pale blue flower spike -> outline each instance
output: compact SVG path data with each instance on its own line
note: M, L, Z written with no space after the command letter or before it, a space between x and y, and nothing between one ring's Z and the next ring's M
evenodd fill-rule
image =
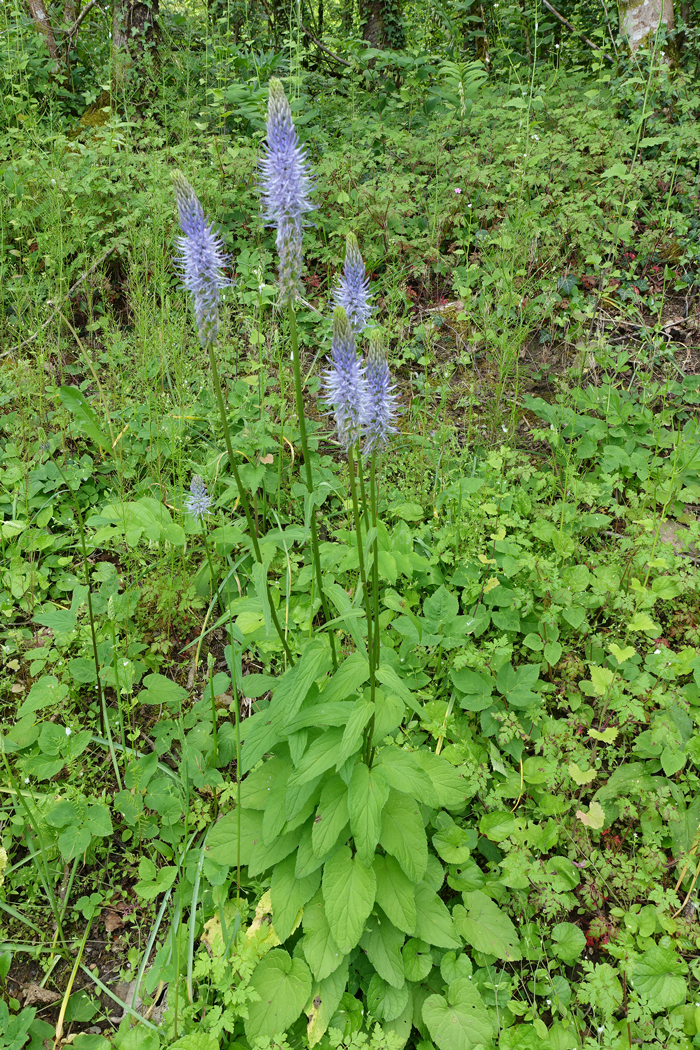
M219 302L221 290L233 283L222 272L231 259L224 250L222 239L214 232L213 224L209 223L193 188L180 172L173 175L173 184L177 202L179 221L184 235L176 239L180 253L176 260L178 270L185 286L192 296L196 322L202 346L208 346L217 339L219 328Z
M387 444L390 435L396 432L395 422L397 414L397 400L394 390L381 336L377 330L371 334L365 372L366 390L363 406L363 428L365 436L363 451L365 455L382 448Z
M198 475L194 475L191 482L189 495L185 497L184 504L185 510L200 521L207 515L212 505L213 501L207 492L203 479Z
M354 331L359 334L367 326L374 311L369 290L369 279L366 275L364 263L355 234L349 232L346 241L346 251L343 274L338 278L338 284L333 293L334 304L343 308Z
M365 383L364 370L357 356L355 336L344 309L338 306L334 311L333 324L333 334L330 361L331 366L324 377L326 403L333 408L336 419L338 439L344 450L360 438L365 396Z
M313 209L310 197L312 182L305 150L301 145L292 118L291 109L280 80L271 77L269 84L267 135L260 167L263 214L264 221L277 227L277 249L279 257L279 279L280 299L283 306L291 303L301 295L302 251L302 238L305 215Z

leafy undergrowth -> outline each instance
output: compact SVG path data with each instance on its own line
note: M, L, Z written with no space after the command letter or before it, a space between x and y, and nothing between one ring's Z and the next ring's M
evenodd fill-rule
M381 643L376 711L367 697L366 625L356 606L357 545L347 522L346 468L324 455L316 458L326 534L322 546L325 583L336 608L340 666L334 672L327 631L320 634L302 516L291 489L275 504L279 448L258 467L268 502L264 535L273 599L298 659L288 670L252 570L249 543L223 478L214 518L205 525L211 561L204 554L202 533L171 490L120 501L90 439L94 416L76 415L68 458L52 442L25 475L6 442L3 481L21 506L4 523L6 604L19 615L5 636L4 843L8 853L3 902L6 948L49 962L47 989L67 990L71 956L100 943L121 958L122 978L139 971L138 1001L168 992L162 1019L113 1036L118 1047L302 1045L428 1048L629 1046L689 1047L695 1035L699 935L694 890L698 828L700 625L694 552L695 518L669 535L661 519L689 511L700 494L696 426L688 406L694 386L670 383L639 398L607 382L551 404L531 400L535 440L551 444L551 465L505 448L462 461L429 503L385 483L378 530ZM99 1050L121 1010L104 995L99 966L80 968L66 1015L84 1050ZM96 649L109 724L101 726L85 584L75 554L78 509L85 520ZM210 570L227 588L234 627L221 626ZM242 779L237 807L235 697L241 696ZM373 764L359 762L364 728L373 713ZM153 631L168 602L171 631ZM6 989L18 1008L12 968Z

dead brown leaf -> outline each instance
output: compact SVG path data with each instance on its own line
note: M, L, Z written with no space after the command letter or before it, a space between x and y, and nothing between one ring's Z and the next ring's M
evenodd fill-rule
M124 926L122 918L116 910L112 908L104 908L101 913L101 917L107 933L112 933Z
M36 1003L47 1004L51 1004L59 1001L62 997L60 993L41 987L35 983L31 983L24 988L24 1006Z

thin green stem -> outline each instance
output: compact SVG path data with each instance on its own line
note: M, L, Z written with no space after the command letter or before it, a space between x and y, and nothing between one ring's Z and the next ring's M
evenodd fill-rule
M307 440L303 398L296 318L294 307L291 303L288 308L292 348L292 354L297 410L301 445L305 468L308 495L313 498L314 489L311 462ZM310 518L313 561L317 586L326 622L331 619L328 603L323 586L319 550L316 519L316 507L312 504ZM334 669L338 667L334 632L329 631L332 657Z
M256 561L262 566L263 562L254 521L245 489L242 483L234 455L225 407L216 362L213 344L210 343L208 349L214 387L224 432L224 437L230 465L238 490L241 505L245 515ZM272 620L290 664L294 665L294 659L290 648L280 625L270 592L269 583L266 578L266 587Z
M372 523L375 533L373 548L372 580L373 586L374 626L373 634L374 652L374 665L376 669L379 665L380 647L379 614L379 586L378 563L378 538L376 534L378 519L376 473L376 453L372 452L370 463L370 496ZM374 714L370 722L370 748L368 764L371 768L373 757L373 750L371 746L371 741L374 729L375 717Z
M359 563L360 581L362 587L367 621L367 638L370 673L370 681L371 701L374 702L375 696L376 682L373 643L373 635L375 627L372 622L372 613L370 601L370 595L366 576L360 511L358 503L355 470L354 451L351 445L348 451L349 475Z

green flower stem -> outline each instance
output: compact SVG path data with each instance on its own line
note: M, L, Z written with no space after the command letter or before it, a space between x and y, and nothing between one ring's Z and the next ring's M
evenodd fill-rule
M224 437L230 464L238 490L240 500L247 522L256 561L262 565L263 563L255 525L251 512L247 494L241 480L234 455L227 418L214 351L214 345L210 343L208 349L213 381L224 432ZM269 583L266 578L266 586L271 615L276 630L281 641L288 660L293 665L294 659L278 619L276 611L271 597Z
M375 669L379 667L380 648L379 615L379 586L378 563L378 539L375 533L373 548L372 581L374 616L373 642L374 648L374 665ZM370 463L370 497L372 524L376 534L378 520L377 509L376 460L376 453L372 452ZM371 767L375 750L371 746L371 742L374 731L375 715L373 714L369 724L369 731L368 735L369 745L367 764Z
M311 463L307 440L303 398L296 318L294 306L290 303L288 312L289 316L295 389L300 438L305 467L308 494L313 497L314 490ZM316 508L313 504L310 517L312 548L317 586L326 622L330 621L331 618L322 580L316 519ZM334 669L338 667L334 632L329 631L332 657Z
M236 760L236 787L237 791L236 800L237 824L237 901L240 907L241 894L240 889L241 855L241 778L240 774L241 764L240 712L240 698L237 685L233 631L229 631L229 641L231 652L231 660L230 664L235 722Z
M377 625L373 624L369 590L366 577L360 512L358 503L355 473L354 451L351 445L348 451L349 473L359 564L360 580L363 591L367 623L367 638L370 674L370 692L372 704L375 699L376 683L373 638Z

